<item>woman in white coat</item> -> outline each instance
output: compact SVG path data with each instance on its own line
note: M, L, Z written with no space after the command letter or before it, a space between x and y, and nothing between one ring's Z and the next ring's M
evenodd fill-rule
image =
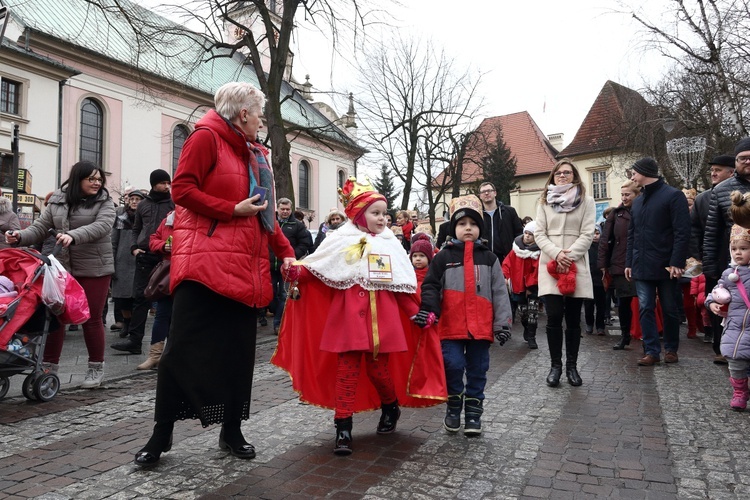
M589 268L588 251L593 239L595 224L595 204L592 197L586 196L579 172L570 159L562 159L555 166L550 174L537 212L535 240L541 251L539 266L539 295L543 296L548 319L546 331L551 359L551 369L545 383L552 387L558 386L562 371L563 318L566 325L564 333L566 352L566 373L569 383L574 386L579 386L583 383L577 370L577 360L581 336L580 322L583 299L593 297L593 287ZM547 271L549 261L556 261L555 274L560 275L571 272L571 265L575 264L575 290L566 290L565 296L558 287L558 280Z

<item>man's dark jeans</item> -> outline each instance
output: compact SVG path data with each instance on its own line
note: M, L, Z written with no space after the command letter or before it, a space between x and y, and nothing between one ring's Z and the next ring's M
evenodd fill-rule
M149 311L153 303L144 297L144 290L148 284L150 275L157 263L161 260L160 256L150 253L145 253L137 255L133 286L134 288L134 295L132 312L132 316L129 328L129 339L134 342L140 344L145 334L145 327Z

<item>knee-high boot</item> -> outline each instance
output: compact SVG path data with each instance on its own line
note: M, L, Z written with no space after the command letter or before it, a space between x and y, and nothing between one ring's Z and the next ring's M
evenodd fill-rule
M551 368L546 380L547 385L554 387L558 385L560 377L562 373L562 353L563 331L562 327L553 327L547 326L546 329L547 339L551 360Z
M569 383L574 386L579 386L583 384L577 369L577 361L581 337L581 328L573 328L565 330L566 358L566 373Z

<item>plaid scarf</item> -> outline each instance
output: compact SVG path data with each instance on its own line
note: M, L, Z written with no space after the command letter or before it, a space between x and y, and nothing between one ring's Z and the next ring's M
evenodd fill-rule
M250 177L249 193L251 193L257 184L268 189L267 199L268 203L267 207L260 215L263 226L269 234L273 234L275 229L275 197L273 173L267 158L268 151L263 145L258 142L248 142L248 146L250 151Z

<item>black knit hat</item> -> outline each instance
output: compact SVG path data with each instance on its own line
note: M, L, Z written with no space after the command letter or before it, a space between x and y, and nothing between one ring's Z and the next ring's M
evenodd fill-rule
M632 168L638 173L646 177L653 178L659 178L658 170L658 166L656 162L652 157L646 157L639 160L634 163Z
M160 183L165 182L171 182L171 178L168 172L162 169L157 169L152 171L150 175L150 183L151 187L153 187Z
M733 156L727 155L720 155L715 157L707 163L711 166L722 166L731 168L735 168L735 160Z
M750 150L750 137L746 137L748 138L741 139L737 144L734 151L734 155L737 156L739 153Z

